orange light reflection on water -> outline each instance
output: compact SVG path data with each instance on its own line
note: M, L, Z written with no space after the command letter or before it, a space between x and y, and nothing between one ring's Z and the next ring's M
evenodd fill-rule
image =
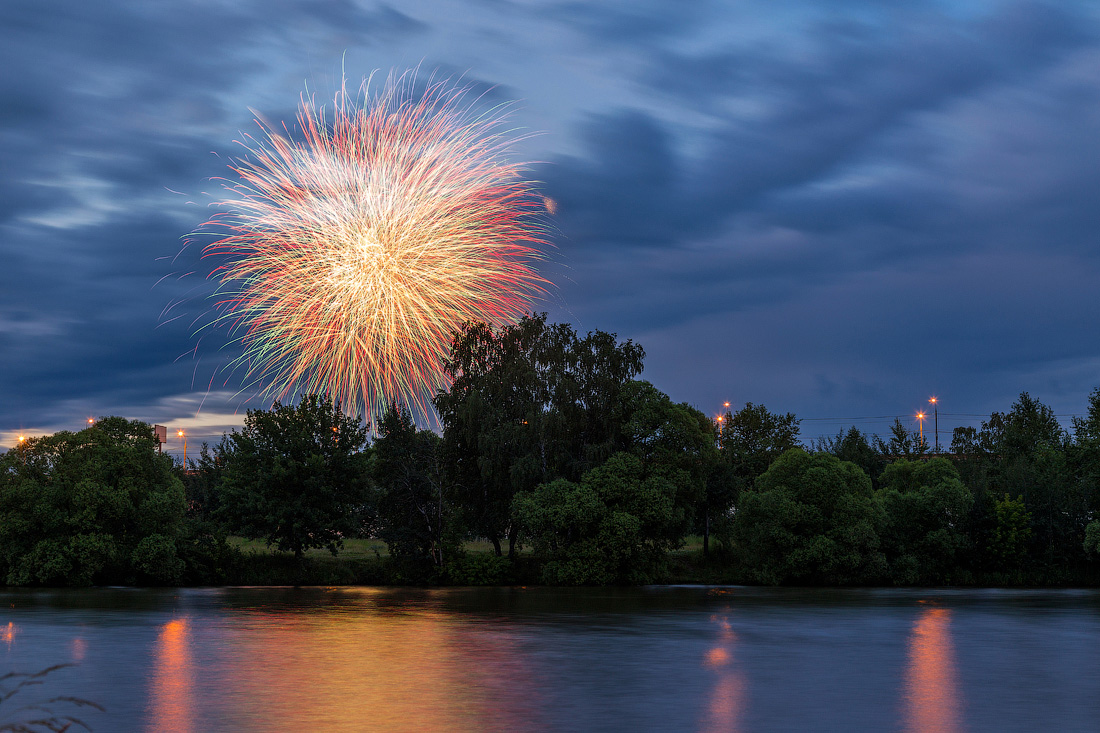
M711 620L719 627L717 643L706 652L703 665L716 671L717 677L702 726L703 731L718 733L736 733L740 728L740 719L745 707L745 678L736 666L734 654L737 637L726 617L713 616Z
M428 612L409 614L366 613L287 616L259 612L231 639L233 658L226 670L230 676L219 683L227 720L241 728L273 730L349 730L422 731L539 730L536 701L530 691L531 670L510 639L486 626L454 622L453 616Z
M175 619L165 624L159 634L155 650L153 675L150 699L150 715L147 730L156 733L192 733L195 729L193 723L193 668L189 645L189 623L187 619Z
M905 677L906 730L916 733L950 733L961 730L959 697L950 628L951 611L941 608L929 608L923 611L915 623L909 646L908 662Z

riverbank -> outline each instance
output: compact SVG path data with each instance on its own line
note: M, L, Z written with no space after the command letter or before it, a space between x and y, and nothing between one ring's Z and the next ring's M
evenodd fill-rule
M230 545L239 554L226 566L216 585L283 586L349 586L364 585L387 586L474 586L541 585L541 565L529 552L519 552L515 558L497 557L487 542L468 542L461 556L445 560L442 567L427 562L389 557L384 542L377 540L349 540L337 557L324 550L310 550L299 560L291 554L273 551L261 542L230 538ZM1084 567L1010 572L960 573L940 585L964 588L1100 588L1100 567ZM713 554L708 558L703 556L701 537L690 537L683 548L670 554L665 570L657 580L659 584L710 585L753 585L737 565ZM892 587L887 584L872 587Z

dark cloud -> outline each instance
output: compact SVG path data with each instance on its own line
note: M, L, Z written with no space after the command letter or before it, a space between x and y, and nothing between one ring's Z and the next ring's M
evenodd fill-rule
M559 254L547 269L562 286L555 316L640 340L649 352L647 376L675 397L704 406L728 398L813 414L889 410L915 392L940 391L974 411L1005 408L1022 388L1068 411L1100 380L1100 309L1092 295L1100 266L1095 234L1100 228L1100 17L1088 3L801 3L561 3L545 5L493 2L418 7L415 18L392 5L351 2L19 2L0 4L0 161L0 374L0 425L63 423L77 407L97 413L148 408L148 416L189 408L212 386L237 409L240 380L222 369L237 353L224 330L195 331L209 319L210 262L198 257L205 239L187 237L209 217L232 158L247 152L232 141L257 132L249 108L276 126L293 126L299 94L331 95L346 54L386 67L420 63L421 85L430 77L461 79L485 106L523 99L577 123L558 137L549 136L536 174L558 206ZM367 70L349 65L349 80Z

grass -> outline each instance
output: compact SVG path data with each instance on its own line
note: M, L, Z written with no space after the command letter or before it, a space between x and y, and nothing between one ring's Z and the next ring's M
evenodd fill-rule
M381 539L346 539L337 556L341 559L375 559L389 557L388 548ZM229 544L247 554L270 555L290 554L279 552L274 546L268 546L264 540L252 540L232 535L228 540ZM464 542L464 549L469 553L494 553L492 542L478 539ZM315 559L332 558L331 553L326 549L310 549L305 552L305 557ZM529 554L530 548L518 550L518 554ZM505 542L502 549L508 550Z
M389 553L386 545L383 541L376 539L346 539L338 557L345 559L376 559L380 557L387 557ZM251 540L240 537L232 536L228 538L229 544L247 554L272 555L282 555L274 546L269 546L262 540ZM327 549L311 549L304 552L307 558L319 559L333 557Z

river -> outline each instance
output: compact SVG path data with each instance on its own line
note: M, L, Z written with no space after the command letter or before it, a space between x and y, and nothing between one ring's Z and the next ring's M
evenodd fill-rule
M794 589L662 587L632 589L475 588L463 589L303 588L0 590L0 672L32 672L54 664L70 664L0 706L0 727L13 719L15 705L67 694L98 702L105 712L53 705L54 712L75 713L97 733L257 731L1100 731L1100 591Z

